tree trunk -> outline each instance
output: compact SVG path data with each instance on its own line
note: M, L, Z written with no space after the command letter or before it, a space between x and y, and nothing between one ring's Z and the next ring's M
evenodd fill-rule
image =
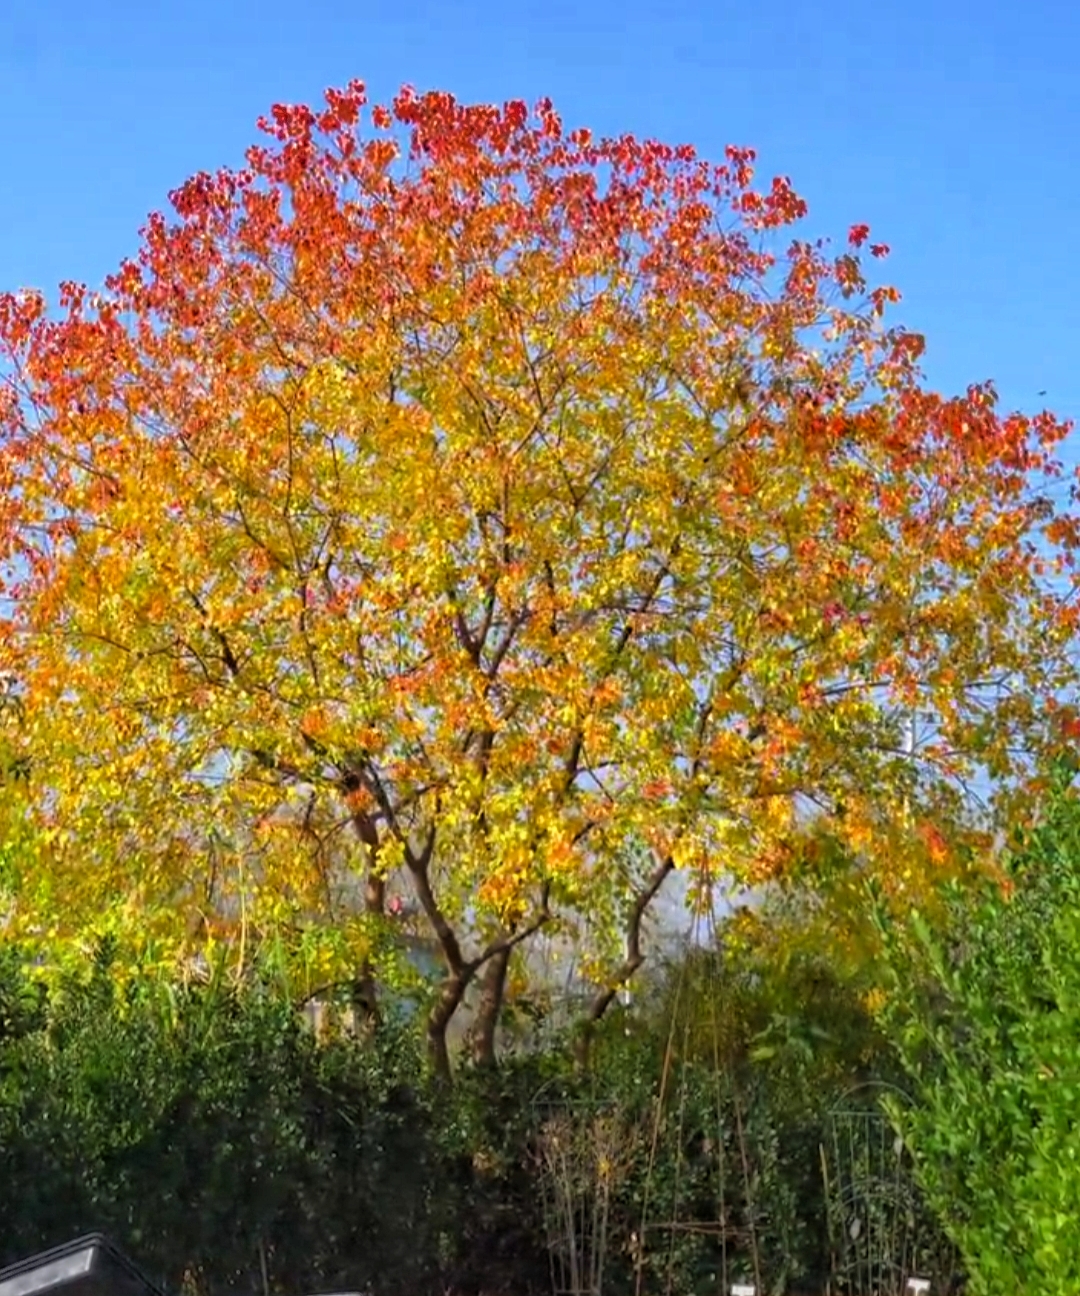
M463 975L451 975L444 981L437 1001L429 1015L427 1025L427 1035L429 1056L438 1081L448 1085L452 1082L452 1069L447 1035L449 1026L463 999L471 979L471 972Z
M357 836L367 851L367 871L365 879L364 904L366 915L375 918L384 918L386 903L386 881L377 871L379 840L377 831L369 816L352 808L350 814ZM364 957L352 986L352 1006L357 1030L370 1034L377 1030L381 1022L378 1000L378 987L374 967L370 958ZM356 791L356 781L346 779L344 786L346 791Z
M505 996L505 989L511 954L511 950L507 948L494 955L488 962L481 980L481 992L476 1019L470 1032L469 1044L473 1060L477 1065L493 1067L497 1064L496 1039Z
M369 1035L378 1030L382 1020L378 1000L378 988L373 963L366 956L361 963L352 986L351 1000L357 1031ZM365 884L365 910L368 915L382 917L385 913L385 881L369 871Z

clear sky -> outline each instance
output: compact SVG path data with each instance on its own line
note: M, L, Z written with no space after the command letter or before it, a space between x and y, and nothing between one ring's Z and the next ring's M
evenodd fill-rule
M905 295L897 318L928 335L927 375L934 386L951 391L993 377L1007 406L1080 417L1080 6L1072 0L833 0L828 6L793 0L515 0L11 0L0 0L0 288L37 286L50 293L66 277L95 284L137 247L137 231L150 210L166 206L166 193L194 171L241 164L257 118L274 101L319 102L323 89L360 76L376 98L389 98L403 81L478 102L551 95L566 124L692 143L715 159L729 141L758 148L761 175L788 174L811 205L807 232L842 237L850 223L865 220L894 251L884 270Z

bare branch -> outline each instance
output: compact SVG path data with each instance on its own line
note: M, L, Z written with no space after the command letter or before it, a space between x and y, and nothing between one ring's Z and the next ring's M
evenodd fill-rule
M642 931L645 916L650 906L675 867L674 857L669 853L662 857L647 879L645 885L634 899L627 926L626 956L607 986L593 999L585 1018L582 1035L582 1060L587 1057L589 1037L620 991L643 965L645 958L642 946Z

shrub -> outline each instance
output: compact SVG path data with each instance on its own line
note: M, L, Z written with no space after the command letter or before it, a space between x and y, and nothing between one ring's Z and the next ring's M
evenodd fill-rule
M948 888L943 923L932 925L916 912L904 923L882 921L894 980L886 1014L917 1101L908 1110L893 1107L893 1116L916 1156L918 1178L962 1254L973 1294L984 1296L1030 1291L1062 1296L1080 1289L1080 1234L1074 1216L1080 1192L1080 804L1072 787L1073 766L1061 763L1053 771L1051 791L1037 827L1016 834L998 880L989 878L975 889Z
M311 1285L405 1291L432 1281L436 1258L430 1111L406 1080L417 1073L406 1039L382 1037L377 1046L344 1039L318 1044L286 1000L261 987L240 991L220 985L176 988L136 983L121 993L104 967L85 984L70 983L54 996L41 1028L8 1037L0 1051L0 1209L5 1223L0 1248L6 1261L91 1228L102 1228L126 1247L171 1291L185 1281L208 1290L311 1290Z

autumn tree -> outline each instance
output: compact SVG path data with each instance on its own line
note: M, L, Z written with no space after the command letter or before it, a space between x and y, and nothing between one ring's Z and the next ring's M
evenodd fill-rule
M1045 567L1071 551L1075 532L1032 492L1068 429L1051 417L1000 416L988 385L947 400L923 388L919 337L882 322L895 290L866 284L858 225L843 249L781 236L806 210L786 179L755 190L752 151L733 148L714 166L686 148L565 130L550 103L473 106L408 89L371 111L357 82L327 95L325 109L275 106L243 170L198 175L171 195L174 217L150 216L139 251L95 294L67 283L54 316L35 292L0 299L5 371L0 457L6 573L2 654L18 683L36 846L33 889L13 897L15 924L67 936L109 916L181 948L183 934L348 928L356 978L377 988L394 887L413 899L446 964L427 1022L434 1062L448 1071L447 1026L474 985L484 983L475 1048L490 1057L510 961L541 930L596 934L594 1021L643 961L642 919L674 869L755 881L782 873L809 815L828 814L841 841L903 889L973 844L966 789L988 771L1000 806L1023 792L1027 756L1048 744L1044 704L1068 685L1072 606L1047 592ZM914 714L930 728L910 742Z

